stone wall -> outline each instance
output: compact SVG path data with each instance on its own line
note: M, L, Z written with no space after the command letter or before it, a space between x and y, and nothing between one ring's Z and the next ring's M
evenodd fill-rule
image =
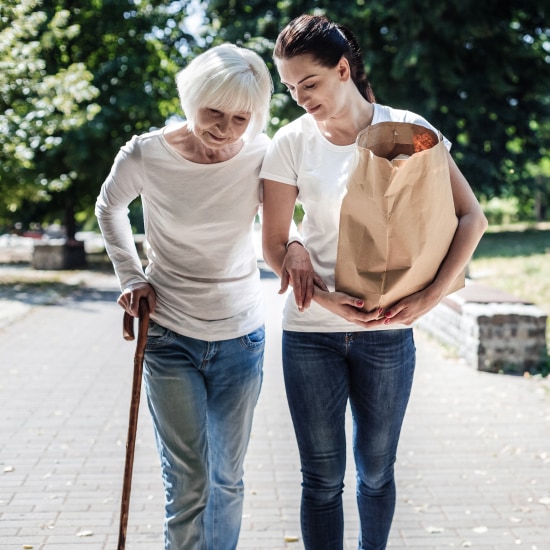
M468 282L465 288L447 297L435 308L417 322L417 326L444 344L452 347L467 364L481 371L513 373L536 372L543 362L547 360L546 331L547 315L534 304L477 283Z

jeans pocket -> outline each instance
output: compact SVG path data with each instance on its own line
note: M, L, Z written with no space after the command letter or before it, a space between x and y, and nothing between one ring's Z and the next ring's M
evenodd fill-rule
M172 340L173 334L171 330L164 327L152 320L150 320L148 328L147 337L147 342L146 349L152 349L157 348L163 345Z
M265 329L263 325L261 327L250 333L241 337L240 340L241 345L246 349L253 352L263 350L265 343Z

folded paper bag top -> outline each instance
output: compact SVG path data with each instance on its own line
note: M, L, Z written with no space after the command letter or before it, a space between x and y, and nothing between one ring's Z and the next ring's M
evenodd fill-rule
M410 123L384 122L370 126L359 134L356 143L355 160L341 208L337 259L335 275L337 289L364 300L364 311L389 307L401 299L424 288L433 280L448 250L458 223L453 202L447 154L442 138L426 127ZM464 287L464 273L454 282L449 292Z
M431 148L437 145L441 140L433 131L426 127L420 125L409 123L383 122L368 127L359 133L356 140L356 145L360 148L364 148L370 150L375 156L385 158L390 161L400 155L410 156L414 154Z

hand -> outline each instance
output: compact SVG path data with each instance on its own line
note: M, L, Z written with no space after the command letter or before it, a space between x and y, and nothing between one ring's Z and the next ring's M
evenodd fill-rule
M354 323L362 327L367 328L371 326L370 324L379 317L378 311L366 312L361 309L364 305L364 300L350 296L345 293L337 291L332 292L315 289L315 300L322 306L349 322Z
M125 289L118 298L117 303L127 312L134 317L139 317L139 305L141 298L146 298L148 303L150 313L152 313L156 306L156 295L152 286L148 283L145 282L134 285L130 288Z
M388 325L395 324L411 325L417 320L436 306L441 300L443 296L441 294L434 292L432 288L428 287L405 298L383 311L379 311L381 318L370 324L370 326Z
M314 286L326 291L329 291L323 280L314 272L308 251L299 242L293 242L288 246L286 254L284 258L281 273L281 286L279 294L284 294L287 290L290 283L293 288L295 299L298 308L301 312L310 306L314 291Z

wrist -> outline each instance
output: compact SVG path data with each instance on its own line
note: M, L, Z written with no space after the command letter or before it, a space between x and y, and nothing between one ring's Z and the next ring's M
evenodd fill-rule
M293 245L298 245L304 248L305 248L301 242L297 240L292 240L288 242L287 243L285 247L287 251Z

